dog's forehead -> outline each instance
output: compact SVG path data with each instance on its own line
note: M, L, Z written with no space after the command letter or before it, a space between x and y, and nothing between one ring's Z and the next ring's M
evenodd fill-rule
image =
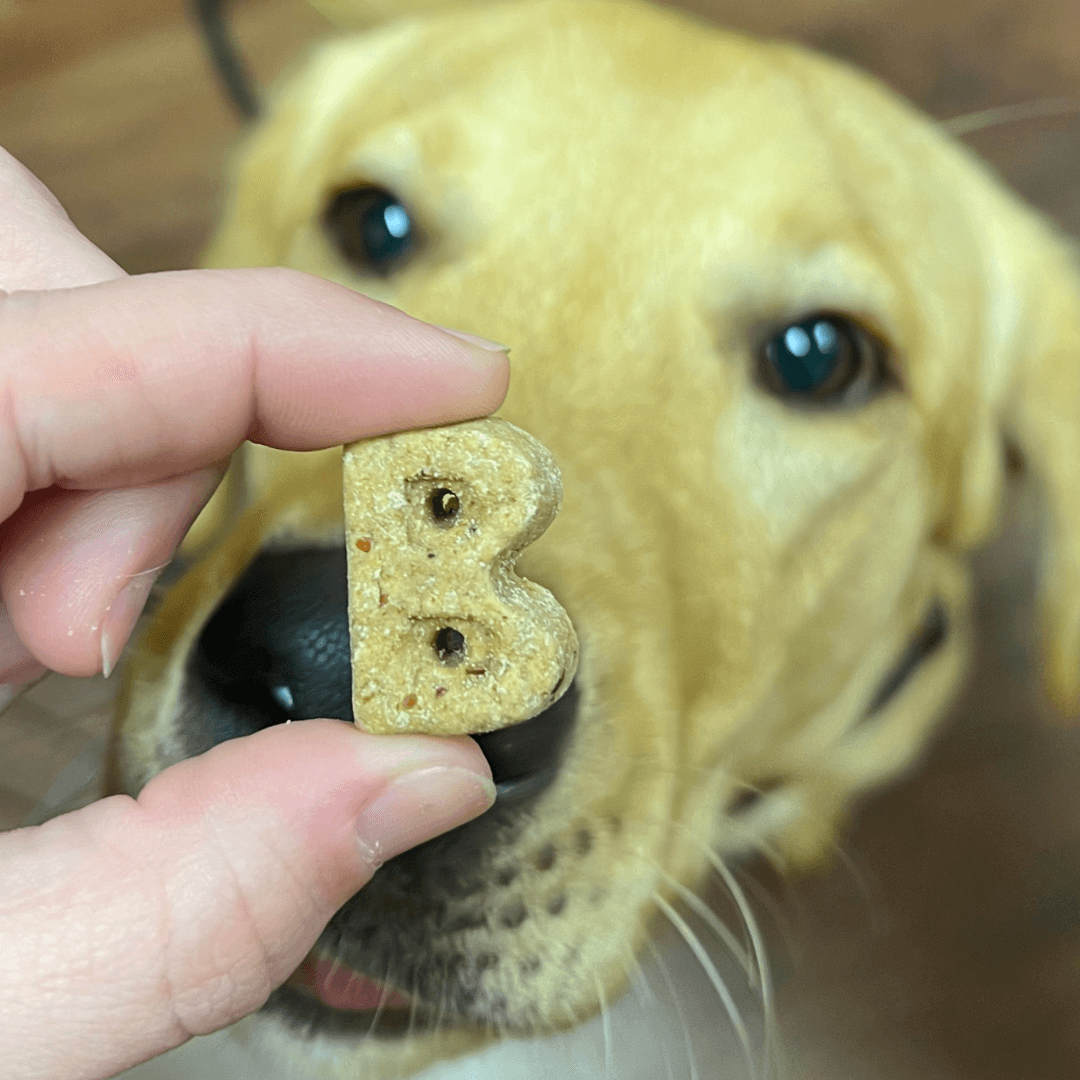
M885 277L904 290L894 246L880 237L897 222L921 222L926 234L909 228L903 250L923 248L944 230L956 233L959 217L948 220L949 191L935 193L933 162L944 140L872 81L833 62L790 46L744 38L644 5L549 1L498 6L394 27L341 41L324 55L308 110L315 126L333 128L319 137L318 186L324 191L360 182L381 182L435 220L444 213L465 226L514 222L522 233L590 221L624 245L671 244L676 230L703 243L680 246L690 260L713 259L717 251L776 250L776 266L792 266L800 257L821 261L821 247L848 253L844 283ZM919 257L923 279L956 258L963 265L963 241L951 236L946 260ZM923 183L911 184L912 161L923 162Z
M905 383L930 410L941 408L983 335L989 296L973 267L985 265L993 213L983 170L929 122L864 74L794 46L747 39L644 4L522 0L353 34L322 48L280 99L260 138L276 168L247 172L249 190L270 192L276 208L264 214L277 258L352 282L348 272L323 254L320 216L336 192L360 185L382 185L404 201L431 243L428 258L375 294L438 321L456 314L432 307L433 270L444 294L455 280L476 305L476 274L499 267L499 312L506 312L508 290L540 280L571 283L603 278L610 301L619 281L637 298L631 310L646 316L645 296L671 311L671 291L688 298L733 342L742 342L770 321L828 309L849 311L894 344ZM496 329L506 321L498 312L477 312Z
M845 201L845 192L827 148L829 137L809 103L802 71L785 48L732 35L645 7L564 3L519 4L520 9L419 22L342 42L327 58L317 83L338 88L334 122L338 169L362 171L371 166L400 172L421 171L429 181L441 171L482 181L512 174L515 193L529 188L530 177L551 195L616 182L622 190L622 203L633 202L635 191L674 192L681 203L723 206L735 192L759 191L761 199L775 204L798 174L800 195L817 191L816 206L826 211ZM313 110L327 114L327 97L324 92L312 101Z

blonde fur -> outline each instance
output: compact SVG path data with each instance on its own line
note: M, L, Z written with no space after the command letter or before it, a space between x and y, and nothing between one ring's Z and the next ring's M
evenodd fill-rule
M866 76L800 48L732 36L640 3L532 0L441 12L341 36L321 46L277 89L266 117L240 146L211 266L282 265L317 273L395 304L416 316L510 343L514 378L502 415L538 436L557 456L567 490L563 515L522 561L522 572L553 590L573 618L582 642L581 703L569 758L512 843L525 871L490 903L521 902L534 916L518 928L463 932L461 949L545 959L535 977L504 964L480 980L484 993L506 999L500 1030L543 1034L592 1015L627 983L626 953L642 949L651 917L741 851L769 848L793 866L822 858L853 799L912 765L962 677L968 653L968 553L995 529L1008 437L1042 477L1050 509L1043 601L1048 686L1065 709L1080 695L1080 291L1071 248L947 136ZM340 474L334 454L286 455L253 446L229 493L246 507L238 517L213 504L196 535L205 554L164 604L132 664L121 710L120 768L130 791L183 752L177 732L190 649L199 630L251 557L265 545L341 538ZM755 355L767 330L813 311L847 312L889 344L897 386L856 407L811 410L776 399L754 380ZM388 279L360 275L331 244L321 216L333 194L363 182L395 191L423 228L424 247ZM336 1050L318 1076L397 1077L483 1038L480 1014L455 1018L465 1029L418 1032L400 1045L373 1041ZM880 710L867 715L879 686L935 601L948 613L948 639ZM322 4L343 25L374 20L369 4ZM537 851L558 852L555 871L535 870ZM558 917L543 912L554 894L568 897ZM763 794L746 810L738 800L754 788Z

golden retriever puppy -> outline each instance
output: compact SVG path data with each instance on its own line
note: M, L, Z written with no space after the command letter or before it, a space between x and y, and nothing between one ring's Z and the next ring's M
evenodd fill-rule
M1046 676L1060 704L1076 701L1080 665L1080 285L1069 246L936 128L864 75L796 47L735 37L641 2L530 0L442 12L343 35L319 48L279 90L238 153L212 266L286 265L326 276L428 319L510 344L513 385L500 414L544 441L563 470L565 510L520 564L569 610L581 640L580 673L563 700L526 724L478 737L492 764L501 797L484 818L392 861L336 916L307 963L250 1024L292 1057L292 1073L386 1080L503 1034L538 1035L572 1026L618 997L657 915L671 918L704 879L751 849L795 866L824 856L853 797L909 768L963 676L969 643L968 552L995 527L1007 442L1041 475L1050 508L1045 585ZM339 452L289 456L253 446L228 488L239 516L218 505L201 527L202 555L161 607L131 662L118 723L122 785L133 794L157 771L218 741L290 719L351 716Z

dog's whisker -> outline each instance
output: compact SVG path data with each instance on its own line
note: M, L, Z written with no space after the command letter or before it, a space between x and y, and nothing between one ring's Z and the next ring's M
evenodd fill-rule
M629 981L640 1004L643 1018L649 1018L655 1028L660 1004L650 984L644 967L633 953L629 952L623 964ZM661 1033L656 1042L662 1052L667 1080L674 1080L673 1068L670 1053Z
M839 862L848 872L855 886L856 890L866 909L869 922L869 927L871 935L876 938L881 935L881 923L878 906L875 902L874 893L866 877L859 868L857 862L838 840L834 840L832 844L833 851Z
M737 880L722 858L711 850L706 852L716 872L720 875L737 907L744 926L750 938L752 951L767 1018L771 1012L773 1004L772 987L765 942L752 907ZM695 897L696 902L708 911L703 903Z
M756 1077L755 1057L746 1024L730 991L709 955L692 929L673 907L658 893L654 893L653 901L683 939L705 972L725 1009L736 1035L743 1048L745 1058L752 1075Z
M603 1037L604 1057L604 1072L605 1080L614 1080L614 1055L613 1038L607 1000L601 981L594 976L594 982L601 1010L600 1014Z
M955 137L960 137L1001 125L1056 116L1063 116L1080 114L1080 99L1069 97L1054 97L980 110L942 121L940 125L944 130Z
M666 984L681 1027L689 1068L689 1080L699 1080L699 1076L688 1022L682 1004L667 966L652 939L647 937L646 944Z
M764 939L748 899L724 862L712 848L679 823L669 822L672 826L685 833L693 845L699 848L724 883L735 905L749 941L749 950L740 943L732 932L698 895L671 875L657 862L639 852L627 851L646 863L663 879L674 894L683 900L727 949L746 975L751 989L757 990L761 996L766 1032L766 1056L770 1039L775 1031L775 1005L771 976ZM667 910L657 902L666 916L671 920ZM662 899L656 892L654 902ZM673 924L681 932L680 926Z
M725 886L739 913L740 919L750 942L751 954L746 956L731 932L701 897L675 879L661 871L676 889L676 893L687 905L717 936L740 962L753 988L759 991L765 1029L764 1052L764 1066L766 1080L773 1074L773 1065L778 1076L782 1070L782 1047L767 947L753 908L739 882L720 855L691 834L690 838L698 845Z
M769 846L764 846L760 853L766 862L777 874L786 902L794 913L790 922L794 929L787 929L790 923L780 915L779 903L770 897L765 886L754 879L752 875L744 874L747 885L773 914L778 926L787 933L785 942L792 957L796 956L798 951L795 941L812 921L806 903L793 883L786 862Z
M760 974L759 965L736 938L732 932L698 895L667 872L658 867L659 872L674 892L702 921L709 928L728 950L746 974L752 988L757 989L760 985Z
M432 1014L428 1016L427 1026L433 1033L439 1031L445 1026L448 1007L449 977L445 969L440 973L441 977L439 981L439 996L438 1003Z
M738 912L749 942L749 950L740 943L732 932L698 895L666 871L657 861L628 848L627 852L647 862L656 873L664 879L673 892L686 902L727 948L751 981L752 988L765 990L770 984L764 940L750 904L738 883L716 851L678 821L668 821L667 824L685 834L692 845L699 849L727 887Z
M368 1030L368 1035L374 1033L377 1025L384 1012L391 993L391 988L393 984L391 978L391 968L389 962L385 968L380 995L372 1020Z
M414 975L410 985L410 990L408 996L408 1010L407 1037L412 1038L415 1033L418 1020L418 975Z
M767 887L745 868L739 878L744 885L744 891L751 895L754 903L764 910L770 921L776 928L781 937L785 955L792 958L796 957L799 951L797 935L783 909L780 901L770 893ZM784 884L787 892L793 891L785 880Z
M160 564L135 573L120 575L121 580L132 580L140 577L158 573L163 570L171 564L173 560L169 559Z
M748 978L751 989L758 990L761 999L765 1032L763 1046L763 1063L765 1080L769 1080L775 1063L777 1076L782 1072L781 1058L782 1054L771 973L764 936L748 899L731 871L716 852L702 844L701 846L736 907L750 943L750 954L742 950L731 931L708 905L697 894L657 867L679 897L725 945L742 967Z
M424 1026L426 1032L437 1033L442 1029L445 1023L446 1003L446 988L445 981L443 981L437 1002L426 1012Z
M644 968L636 956L632 952L628 952L624 961L624 966L629 980L634 987L637 995L646 1009L658 1006L658 1002L649 982Z
M737 879L725 862L714 850L706 848L705 852L717 874L721 877L737 907L751 942L752 951L758 976L765 1032L765 1056L767 1073L774 1055L778 1053L780 1042L775 1003L775 996L765 940L752 906Z

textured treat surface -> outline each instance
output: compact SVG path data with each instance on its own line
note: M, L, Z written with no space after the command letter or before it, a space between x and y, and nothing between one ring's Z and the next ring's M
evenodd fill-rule
M354 717L371 732L481 733L530 718L556 701L569 686L577 666L577 639L568 615L548 591L514 573L515 556L546 529L560 508L562 491L558 470L549 452L527 433L502 420L490 419L354 442L344 450L344 503L347 540Z

